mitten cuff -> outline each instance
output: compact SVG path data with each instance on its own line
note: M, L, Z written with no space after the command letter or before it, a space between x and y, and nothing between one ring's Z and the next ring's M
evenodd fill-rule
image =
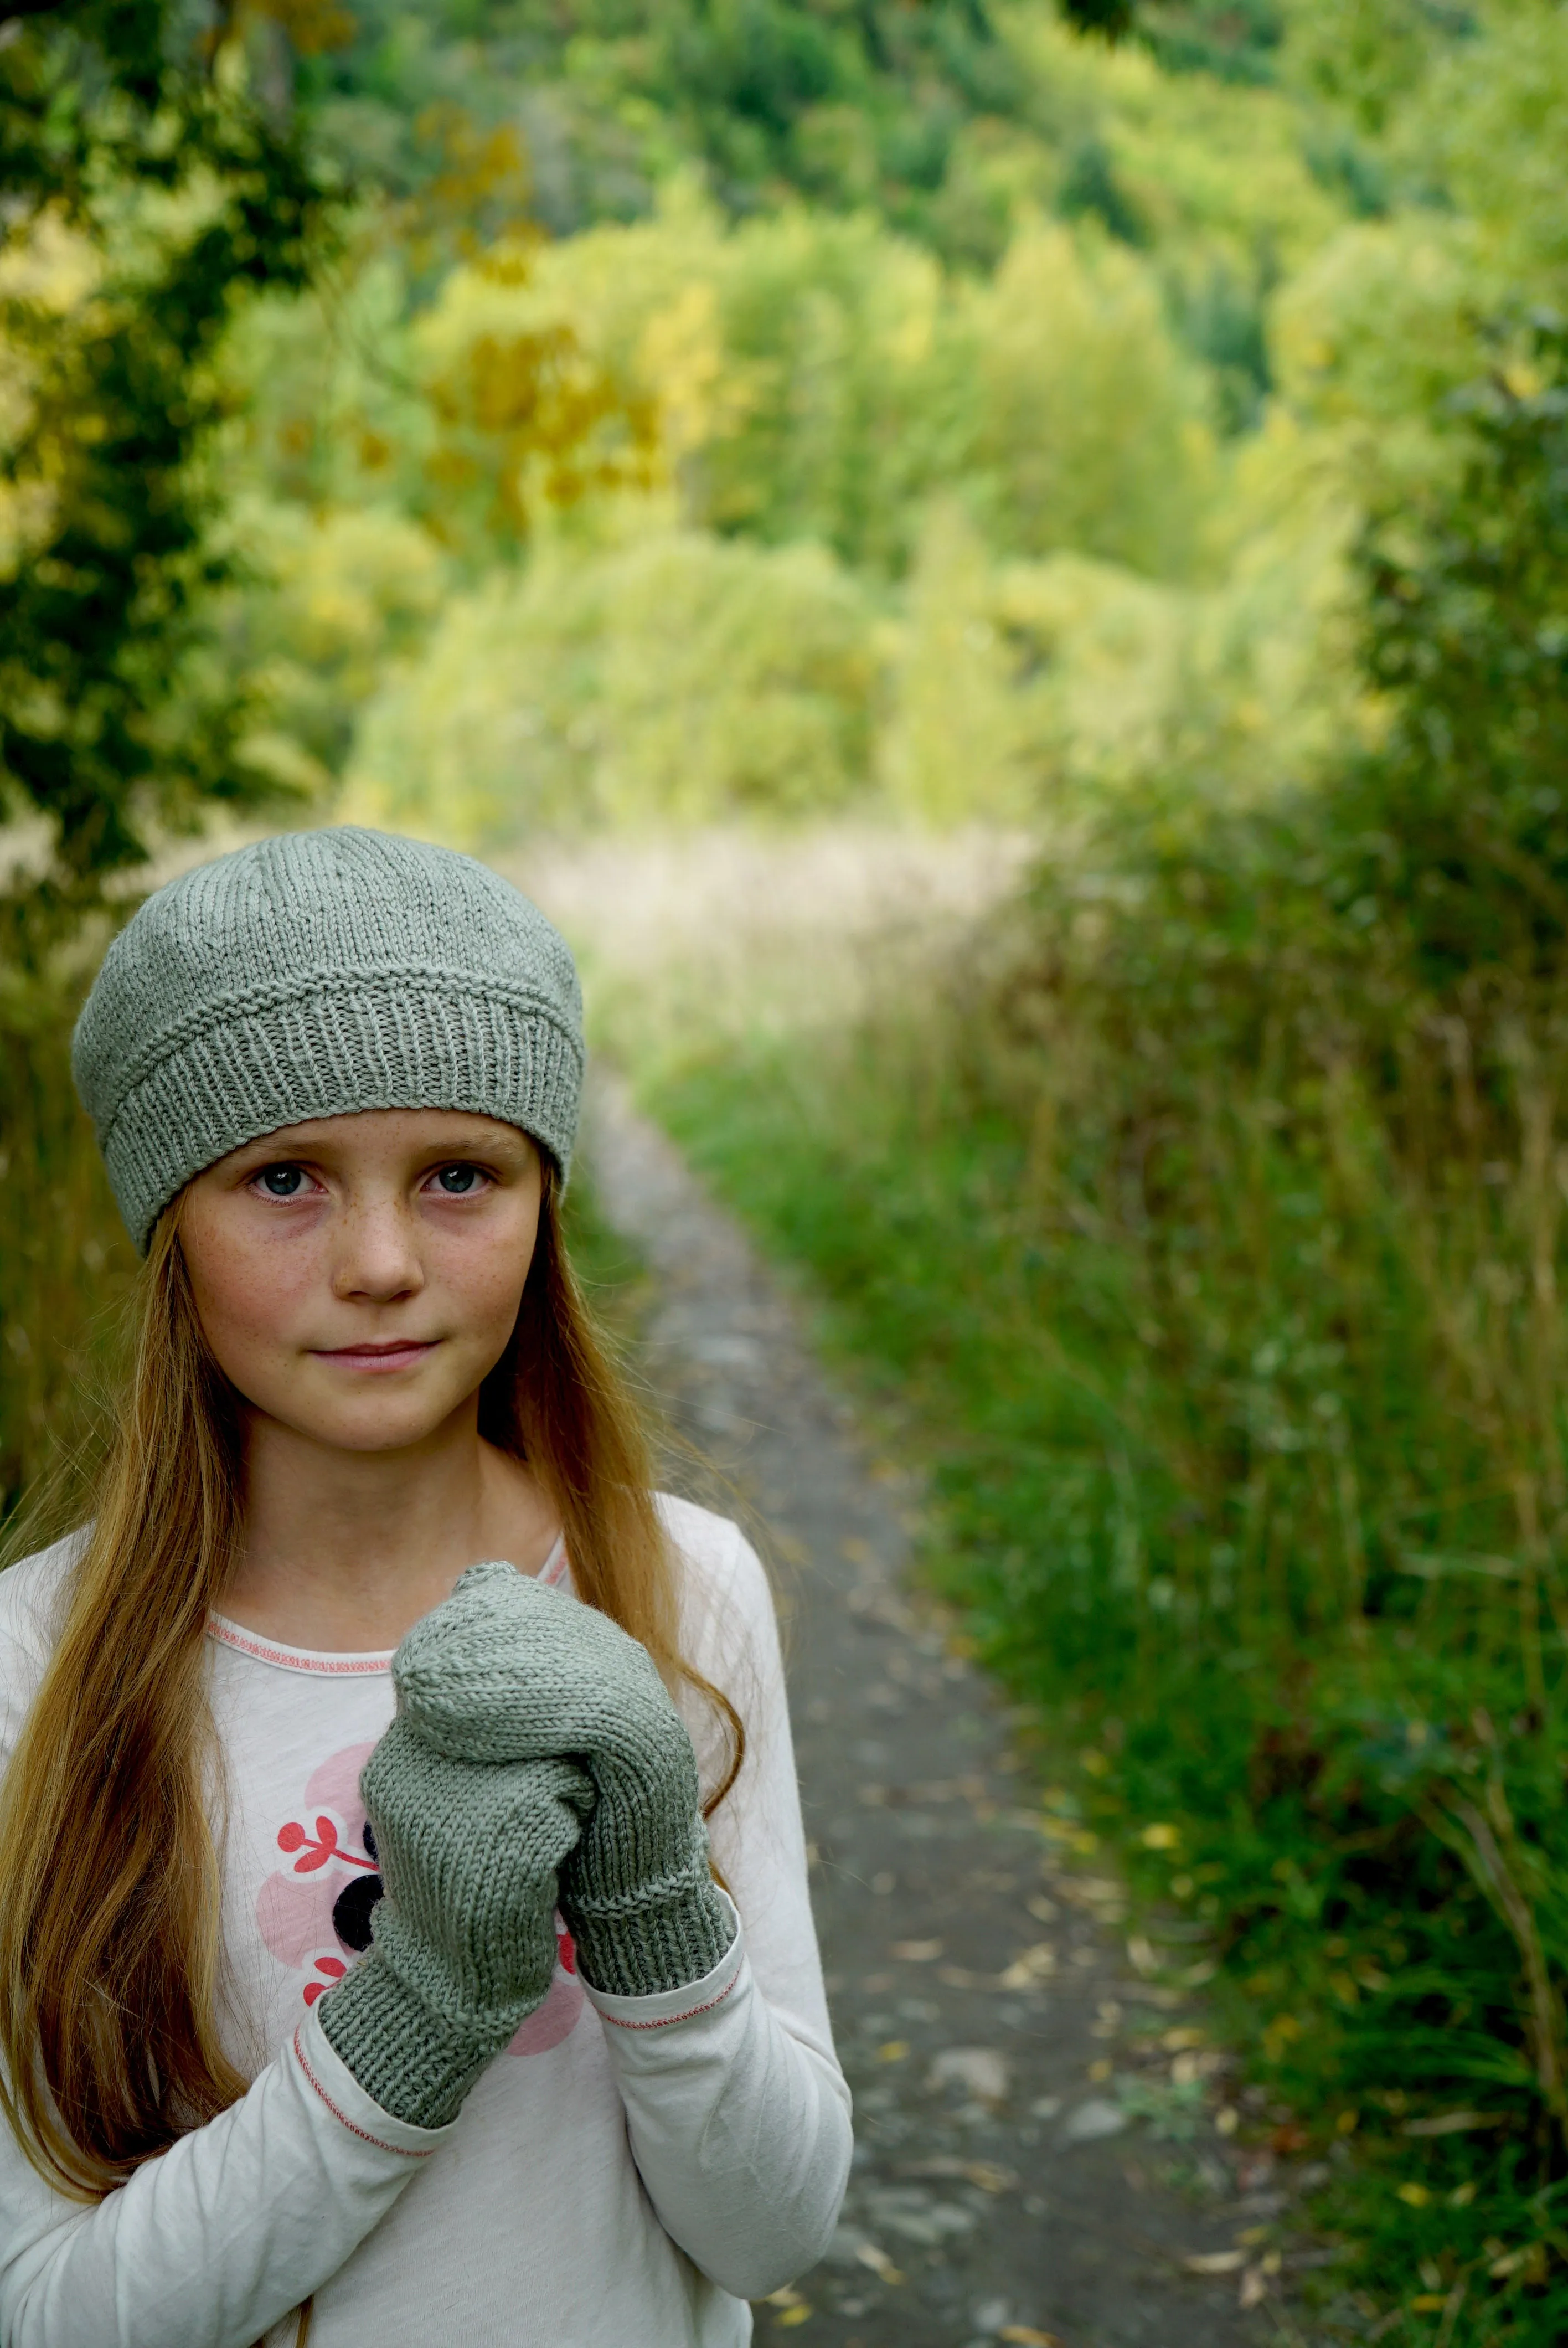
M736 1936L735 1914L712 1879L703 1838L688 1864L675 1873L622 1893L562 1898L562 1912L573 1937L579 1972L589 1987L612 1996L643 1997L682 1988L704 1978L717 1967Z
M382 2109L413 2127L436 2130L455 2119L476 2080L513 2035L521 2014L508 2013L456 2027L450 2019L433 2011L391 1968L374 1945L358 1964L319 2002L315 2009L327 2041L362 2087Z

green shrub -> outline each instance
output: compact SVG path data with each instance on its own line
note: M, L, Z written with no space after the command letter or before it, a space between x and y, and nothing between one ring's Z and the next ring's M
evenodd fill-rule
M89 1123L77 1102L69 1073L69 1036L81 988L59 978L26 980L13 969L0 977L0 1218L6 1238L0 1251L0 1521L31 1495L41 1503L40 1522L49 1528L76 1488L77 1447L88 1432L86 1404L115 1341L118 1306L133 1277L135 1260L114 1206Z

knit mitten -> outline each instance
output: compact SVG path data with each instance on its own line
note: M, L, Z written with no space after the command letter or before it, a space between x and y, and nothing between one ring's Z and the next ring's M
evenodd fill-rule
M569 1761L554 1757L490 1766L439 1753L405 1719L398 1718L374 1750L360 1780L385 1891L371 1913L373 1945L360 1963L321 2000L317 2008L328 2039L358 2081L384 2110L415 2126L436 2128L455 2117L472 2085L546 1995L555 1967L558 1872L576 1844L594 1796L590 1780Z
M450 1599L408 1632L393 1662L401 1715L436 1751L474 1763L513 1763L566 1754L579 1761L592 1779L597 1799L574 1855L562 1870L560 1901L584 1977L594 1988L615 1994L643 1995L687 1985L712 1971L733 1939L733 1919L712 1879L692 1740L647 1652L604 1614L500 1562L466 1571Z

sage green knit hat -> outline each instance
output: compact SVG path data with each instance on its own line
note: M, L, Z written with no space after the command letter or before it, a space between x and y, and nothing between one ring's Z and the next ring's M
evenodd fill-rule
M584 1060L579 986L568 945L534 905L492 870L452 850L364 829L339 828L271 838L189 872L152 894L110 946L75 1029L72 1066L126 1224L143 1253L159 1213L189 1179L230 1152L287 1124L367 1109L439 1107L479 1113L522 1128L548 1152L564 1178L570 1161Z

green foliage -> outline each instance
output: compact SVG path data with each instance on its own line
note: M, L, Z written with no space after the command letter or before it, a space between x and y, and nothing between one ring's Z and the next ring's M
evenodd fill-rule
M245 706L205 671L207 598L224 570L208 537L216 499L197 467L220 411L210 360L238 300L261 287L302 285L323 226L323 195L298 132L280 129L237 88L179 57L167 8L145 0L128 8L76 7L20 18L0 62L0 165L9 191L3 304L7 402L1 478L11 543L0 588L0 771L7 814L42 819L48 870L9 899L12 922L95 901L103 877L145 859L151 823L180 823L201 803L246 801L264 787L244 757Z
M0 1523L30 1493L44 1504L41 1535L65 1530L58 1511L77 1490L71 1470L86 1430L84 1407L114 1348L118 1306L131 1283L135 1260L112 1200L90 1127L78 1107L69 1076L68 1045L80 981L60 980L46 989L12 971L0 975L0 1209L8 1240L0 1252Z
M571 559L569 546L540 557L518 581L496 582L451 604L420 665L369 712L350 776L347 813L395 826L433 827L470 845L515 838L520 817L534 830L609 823L702 822L734 814L795 815L841 804L865 781L876 672L866 599L821 551L800 545L776 553L674 532L639 540L589 561Z
M1506 983L1529 994L1557 981L1568 914L1568 327L1543 316L1515 355L1501 350L1491 375L1452 405L1469 451L1457 489L1377 522L1362 559L1371 574L1367 655L1371 680L1396 705L1391 738L1337 816L1352 846L1337 880L1361 923L1409 960L1430 987Z

